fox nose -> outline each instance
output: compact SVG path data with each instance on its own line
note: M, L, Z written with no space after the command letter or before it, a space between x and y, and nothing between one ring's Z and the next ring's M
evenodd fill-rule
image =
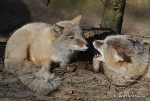
M91 46L87 43L86 46L87 47Z

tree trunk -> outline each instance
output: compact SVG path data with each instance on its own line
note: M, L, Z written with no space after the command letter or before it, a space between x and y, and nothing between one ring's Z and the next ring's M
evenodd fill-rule
M42 0L44 4L44 5L48 6L48 5L50 2L50 0Z
M121 32L122 25L124 12L125 5L125 1L127 0L105 0L105 2L101 1L104 3L105 7L105 12L104 12L101 24L102 29L103 28L110 28L117 33L120 34Z

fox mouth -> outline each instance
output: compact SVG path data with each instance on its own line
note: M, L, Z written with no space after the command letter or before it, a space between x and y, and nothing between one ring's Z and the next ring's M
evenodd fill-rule
M96 49L95 48L95 53L94 58L98 58L102 56L102 54Z

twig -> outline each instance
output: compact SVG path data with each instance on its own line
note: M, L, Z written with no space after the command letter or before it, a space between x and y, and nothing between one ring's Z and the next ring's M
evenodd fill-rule
M108 5L106 2L105 4L103 0L101 0L104 6L107 7Z

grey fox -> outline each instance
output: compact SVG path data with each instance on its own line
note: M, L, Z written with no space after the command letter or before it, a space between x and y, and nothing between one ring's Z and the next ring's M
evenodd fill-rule
M135 38L131 36L127 35L117 35L115 36L109 36L104 40L97 40L93 42L94 47L99 51L99 54L95 55L93 59L93 70L94 68L95 72L98 72L101 67L98 65L100 65L100 61L102 61L103 68L105 76L107 77L109 81L115 85L122 86L126 86L135 82L139 79L144 76L150 77L149 72L150 74L150 50L149 45L147 45L141 42Z
M79 24L80 22L81 16L79 16L70 21L61 21L51 26L50 24L39 22L41 23L30 23L25 25L19 29L15 31L13 35L10 38L7 43L5 53L5 69L9 72L15 75L20 79L22 83L32 90L42 94L47 94L57 88L61 83L61 79L50 72L52 62L57 62L61 65L59 66L64 66L68 64L70 59L75 51L84 51L88 49L87 44L88 44L83 35L82 30Z

